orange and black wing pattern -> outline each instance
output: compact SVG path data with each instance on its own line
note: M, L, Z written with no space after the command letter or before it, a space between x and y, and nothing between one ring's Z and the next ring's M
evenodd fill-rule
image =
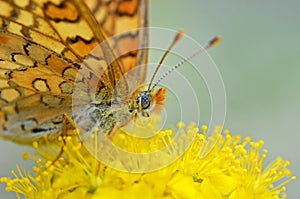
M14 141L26 143L38 138L43 135L52 133L60 130L62 123L62 117L64 113L71 114L73 102L72 98L75 82L80 80L79 89L87 90L94 79L99 79L97 75L103 73L100 78L101 82L97 86L104 86L111 89L125 72L139 64L147 62L147 50L129 52L118 59L114 58L121 56L117 53L126 52L127 45L134 45L137 49L146 47L148 40L147 31L140 31L135 28L147 27L147 1L143 0L86 1L78 0L44 0L4 1L0 0L0 11L0 135ZM101 46L100 52L94 59L101 62L96 65L82 64L93 49L109 37L125 31L130 31L116 37L114 44ZM91 73L88 81L80 72L86 66ZM89 94L85 92L81 98L90 98ZM146 71L140 71L140 76L145 76Z

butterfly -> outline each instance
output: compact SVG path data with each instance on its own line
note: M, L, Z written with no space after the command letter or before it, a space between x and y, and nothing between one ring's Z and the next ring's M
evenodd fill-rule
M83 130L90 130L96 122L105 134L111 132L118 123L115 115L125 114L126 118L122 123L138 114L148 117L151 110L157 105L162 105L165 98L165 89L161 88L155 91L138 89L128 98L128 79L123 78L128 71L135 69L133 77L137 79L141 85L145 82L146 74L146 67L137 68L136 66L147 64L148 54L148 29L137 29L148 27L148 0L46 0L5 1L0 0L0 11L0 136L19 143L29 143L39 139L44 135L54 134L62 129L64 119L64 115L69 115L75 120L83 123ZM126 98L125 108L119 111L112 112L110 108L121 101L124 105L124 98ZM118 35L111 42L105 43L106 39L114 35ZM97 56L90 53L98 46L98 52ZM114 89L122 81L120 89ZM89 64L96 62L97 61L101 64ZM128 51L127 49L137 49Z

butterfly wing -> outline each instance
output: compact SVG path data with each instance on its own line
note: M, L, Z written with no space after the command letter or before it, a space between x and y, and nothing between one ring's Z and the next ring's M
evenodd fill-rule
M38 137L42 134L50 132L57 131L60 126L63 113L71 113L70 104L72 104L70 95L73 90L74 79L78 70L73 64L62 59L56 53L47 50L25 39L13 34L6 32L0 32L0 69L1 73L0 82L0 99L1 103L0 107L1 135L13 139L19 139L26 142L25 138L30 140L33 137Z
M101 66L93 67L86 65L79 65L93 48L106 39L106 35L113 34L113 29L106 28L104 33L88 8L83 2L78 0L60 1L48 1L0 1L0 34L0 69L1 73L0 80L0 128L2 136L20 142L27 142L46 134L57 131L61 128L62 116L63 113L70 113L72 110L72 95L74 87L75 78L78 78L78 72L81 67L91 67L91 78L101 70ZM105 46L102 50L102 57L97 57L97 59L102 58L109 64L104 68L105 72L101 78L101 83L107 87L113 87L122 76L123 72L117 60L115 60L110 46ZM110 1L119 4L124 1ZM111 12L118 12L113 8ZM135 54L133 61L137 60ZM81 86L89 86L88 83ZM105 18L102 23L106 22Z
M104 34L108 37L114 36L114 42L113 49L116 57L121 57L118 59L121 67L123 74L135 67L140 65L144 65L148 63L148 32L147 28L149 24L148 23L148 0L134 0L112 1L94 1L86 0L88 6L93 13L99 24L100 24ZM136 76L140 78L144 83L146 76L146 66L136 71L137 72ZM139 50L132 51L132 49L137 49Z

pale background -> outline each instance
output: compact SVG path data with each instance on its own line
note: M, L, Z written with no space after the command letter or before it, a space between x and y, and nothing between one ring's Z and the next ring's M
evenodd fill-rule
M178 0L167 0L161 1L153 0L151 4L151 25L175 29L183 28L187 34L202 44L216 34L222 35L223 41L209 52L222 74L226 89L227 97L227 113L225 127L231 130L231 134L241 134L245 136L250 136L256 141L263 139L268 150L266 164L280 156L291 162L290 168L295 176L300 177L300 157L299 153L300 127L300 39L300 1L294 0L283 1L277 0L262 0L242 1L238 0L216 1L190 0L186 1ZM290 183L287 187L288 198L300 198L299 186L300 187L299 179Z
M223 37L222 43L210 50L210 54L220 70L225 84L227 96L227 113L225 127L231 130L231 134L241 134L245 136L250 136L256 141L261 139L265 140L265 147L269 150L265 163L270 162L278 156L291 161L290 169L299 179L300 173L299 145L300 133L299 121L300 117L300 60L299 56L300 50L300 11L300 1L294 0L283 1L277 0L268 0L262 1L256 0L250 1L230 0L226 1L180 0L151 0L151 25L154 26L174 29L183 28L186 33L201 44L203 44L214 35L219 34ZM21 160L22 151L29 150L11 143L1 141L0 164L0 176L8 175L17 163L29 168L29 164ZM298 189L300 184L298 179L287 186L288 198L300 198L300 193ZM15 198L14 194L5 193L3 184L0 188L0 198Z

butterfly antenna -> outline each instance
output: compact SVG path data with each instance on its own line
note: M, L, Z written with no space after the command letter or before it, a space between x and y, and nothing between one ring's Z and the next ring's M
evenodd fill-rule
M168 49L166 50L161 59L152 76L151 80L149 84L148 89L149 90L154 79L161 66L161 65L165 59L166 57L174 46L182 37L184 33L184 32L181 28L177 33Z
M150 90L153 90L165 77L176 69L196 56L202 53L206 50L210 48L215 45L221 41L221 36L216 36L212 39L211 39L205 47L198 50L188 57L183 59L180 61L174 66L165 73L155 82ZM154 72L157 72L157 68L156 71Z

